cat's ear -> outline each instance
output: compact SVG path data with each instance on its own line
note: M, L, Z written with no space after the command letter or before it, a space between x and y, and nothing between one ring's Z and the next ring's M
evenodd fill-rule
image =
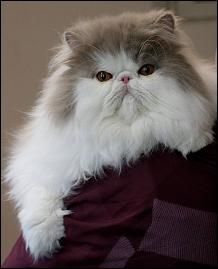
M158 17L156 22L163 27L163 28L172 33L174 33L175 28L175 24L176 20L175 16L172 12L168 11L170 12L164 12L166 13L162 14Z
M78 38L76 34L77 33L74 33L70 31L66 31L65 33L64 31L64 40L68 45L69 47L73 49L74 47L78 46L79 40L78 42Z

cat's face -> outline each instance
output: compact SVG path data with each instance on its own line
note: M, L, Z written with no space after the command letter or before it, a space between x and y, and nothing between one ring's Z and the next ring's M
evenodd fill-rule
M192 100L193 91L203 96L205 92L195 71L180 52L183 46L178 35L175 18L172 14L160 11L146 14L126 14L115 17L108 17L80 23L65 33L65 50L67 51L65 60L62 53L63 61L68 67L66 71L70 86L59 90L57 99L54 93L52 98L58 100L56 107L71 107L68 100L72 100L72 107L77 117L88 121L98 117L102 119L109 117L131 124L139 117L149 116L156 113L174 119L183 120L188 118L189 107Z
M93 72L90 76L79 78L76 89L77 103L77 108L78 116L87 115L86 113L97 112L103 117L116 117L127 123L131 123L139 116L145 116L151 113L164 111L169 114L178 108L176 97L181 94L177 91L182 91L174 80L164 72L164 68L161 68L161 58L157 59L154 55L147 54L143 49L137 57L129 51L121 50L113 55L107 52L102 55L96 55L95 63L96 65ZM170 91L173 86L174 92ZM169 111L166 110L168 106ZM180 102L183 100L177 100Z

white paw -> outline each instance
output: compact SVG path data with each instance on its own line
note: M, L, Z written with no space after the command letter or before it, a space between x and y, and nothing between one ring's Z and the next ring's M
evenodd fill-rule
M64 216L69 214L72 212L68 210L62 210L61 208L48 212L50 211L45 212L39 211L38 213L34 212L30 214L25 212L20 211L20 216L22 220L23 235L26 242L26 247L30 252L34 259L36 260L43 257L49 257L61 247L59 241L61 238L65 237Z

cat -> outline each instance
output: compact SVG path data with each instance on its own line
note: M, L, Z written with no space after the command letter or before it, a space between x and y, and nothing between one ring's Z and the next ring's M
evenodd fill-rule
M64 216L72 213L64 207L63 199L69 195L75 194L76 189L92 177L101 176L105 167L112 167L119 172L124 165L135 162L142 154L147 156L159 143L171 150L178 150L184 157L189 153L200 149L213 141L213 133L212 128L216 119L216 72L215 67L197 57L191 48L187 37L180 28L180 19L170 10L153 10L146 13L125 13L115 16L107 16L79 21L64 32L62 41L50 63L48 77L44 82L41 94L29 115L29 119L23 128L19 131L9 158L5 174L6 181L10 187L10 194L15 203L26 246L35 260L45 257L49 257L60 248L59 240L66 235L63 223Z

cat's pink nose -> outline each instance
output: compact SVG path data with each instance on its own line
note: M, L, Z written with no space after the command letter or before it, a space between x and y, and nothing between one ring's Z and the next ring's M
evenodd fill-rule
M127 84L131 78L129 75L123 75L121 78L121 82L122 80L124 84Z

